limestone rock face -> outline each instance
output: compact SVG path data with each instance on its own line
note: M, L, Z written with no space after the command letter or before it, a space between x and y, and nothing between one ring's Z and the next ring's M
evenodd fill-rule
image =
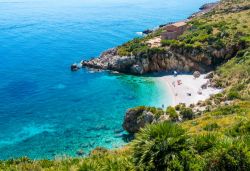
M155 54L148 56L144 57L132 56L134 55L128 56L119 56L117 53L117 49L113 48L106 51L100 55L100 57L92 59L88 61L83 61L82 66L99 69L109 70L132 74L139 75L151 72L166 71L170 71L175 70L181 72L187 72L196 71L205 72L210 67L206 67L212 62L210 61L206 61L204 56L195 54L197 52L193 52L189 55L180 55L186 52L176 53L170 50L163 54ZM197 55L194 58L193 55Z
M121 56L117 55L117 50L115 47L104 52L100 55L100 57L92 59L88 61L84 61L82 62L82 66L99 69L110 70L127 73L130 73L131 71L131 67L136 63L135 58L134 56Z
M123 128L130 133L135 133L137 132L147 124L153 123L154 117L153 113L149 112L150 111L145 111L139 108L134 108L136 109L129 109L126 113L123 124Z
M131 72L135 74L143 74L143 70L144 72L143 67L143 66L136 64L134 64L131 68Z
M169 120L169 118L170 120L169 115L161 115L156 121L156 123L164 122Z
M210 48L207 49L207 51L200 51L196 49L188 49L177 47L166 48L164 52L158 53L152 53L136 56L132 55L126 56L118 56L117 48L113 48L108 50L104 52L97 58L92 59L87 61L82 61L81 65L84 67L96 68L97 69L109 70L137 75L139 75L151 72L167 71L190 72L198 71L198 72L202 73L210 71L217 65L221 63L225 58L228 54L230 56L236 52L241 48L236 46L232 46L227 48L218 50Z

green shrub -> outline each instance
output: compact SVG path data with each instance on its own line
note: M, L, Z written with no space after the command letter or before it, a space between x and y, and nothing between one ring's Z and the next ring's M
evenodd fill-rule
M209 123L211 124L207 124L203 129L207 131L213 131L221 127L216 123Z
M183 108L186 107L185 103L181 104L179 104L175 106L175 108L178 112L179 111Z
M178 41L177 40L173 40L165 39L167 40L162 40L161 42L162 46L168 46L178 44Z
M201 154L205 152L207 152L211 150L218 145L219 142L218 135L214 134L207 134L205 135L199 135L194 137L194 145L195 151L196 149L198 153Z
M110 152L103 148L98 148L91 152L91 154L87 158L83 159L80 166L78 170L81 171L97 171L101 170L106 171L127 170L134 170L134 166L131 158L129 154L125 153L115 152Z
M39 160L39 165L43 168L49 168L53 166L54 165L54 161L48 160L41 160L40 162Z
M206 170L211 170L220 171L224 170L225 171L249 171L250 169L250 151L248 147L240 142L234 142L233 144L226 146L223 148L218 148L215 153L216 154L211 155L208 162L207 163Z
M143 129L137 134L135 139L132 143L133 150L134 154L133 154L135 165L145 170L167 170L178 169L183 168L183 162L181 159L181 152L188 149L187 139L187 135L186 135L184 130L179 126L173 123L167 122L162 122L164 123L149 125Z
M189 119L189 120L194 118L195 116L195 115L191 108L182 108L180 112L180 116L181 115L183 119Z
M166 112L169 116L169 118L173 121L178 121L179 117L179 116L174 107L169 106L166 111Z
M163 110L159 110L154 114L156 118L158 118L163 115L164 115L164 111Z
M232 90L228 92L227 97L229 100L239 99L240 98L240 94L236 91L234 90Z
M240 122L233 127L233 128L228 131L228 135L235 137L240 136L246 135L250 135L250 121L240 121Z
M236 114L240 114L245 111L242 109L241 108L239 105L228 105L230 106L225 106L219 107L215 110L210 113L213 115L229 115L234 114L238 113Z

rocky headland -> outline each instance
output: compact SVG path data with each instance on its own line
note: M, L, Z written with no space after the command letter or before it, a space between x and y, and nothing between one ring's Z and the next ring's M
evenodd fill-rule
M151 38L156 37L159 31L163 31L160 29L168 24L165 24L158 29L153 31L149 31L145 32L148 34L145 38L141 38L141 42L142 46L148 46L147 50L142 52L140 51L135 53L129 52L125 55L120 53L120 49L127 45L125 44L108 50L102 53L99 57L88 60L85 60L80 63L81 66L91 68L97 69L117 71L123 73L139 75L151 72L166 71L171 71L188 72L199 71L203 73L210 71L216 66L219 61L214 59L222 59L221 62L223 62L223 59L229 54L234 54L239 48L240 50L240 45L236 45L220 48L213 48L211 47L206 49L181 47L179 46L170 46L160 45L160 47L156 47L152 48L147 45L145 45L147 40ZM199 9L202 10L194 14L190 18L194 18L207 13L217 6L218 3L209 3L204 5Z
M147 73L151 72L166 71L171 71L173 70L185 72L189 72L197 70L203 72L208 71L212 69L211 63L212 63L210 59L205 58L204 54L198 54L194 51L189 54L184 55L185 52L177 53L171 50L167 50L163 53L155 53L149 54L145 57L137 56L133 55L129 56L120 56L117 52L117 48L113 48L106 51L98 58L93 59L88 61L81 61L82 66L85 66L91 68L109 70L138 75ZM191 56L194 55L194 57Z
M221 64L224 60L223 59L229 54L235 54L242 46L238 45L219 50L215 49L211 49L207 52L200 52L199 50L195 49L190 50L188 49L176 47L174 48L165 48L160 52L148 52L148 54L144 56L139 56L131 54L130 56L120 56L117 52L118 48L113 48L106 51L101 54L100 57L96 58L86 61L82 61L81 64L83 67L87 67L97 69L117 71L122 73L126 73L130 74L139 75L152 72L166 71L167 72L171 71L186 72L200 71L202 73L208 72L214 69L217 64L213 62L215 58L221 59ZM157 50L156 48L152 50Z

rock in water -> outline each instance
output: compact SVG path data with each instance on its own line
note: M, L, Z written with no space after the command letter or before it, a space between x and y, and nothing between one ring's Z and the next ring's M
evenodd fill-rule
M77 64L72 64L71 67L71 71L77 71L79 68Z
M145 34L149 34L153 32L153 31L148 29L148 30L143 31L142 33Z
M142 108L135 108L133 109L129 109L126 113L123 124L123 128L130 133L135 133L137 132L143 127L147 124L153 123L154 117L153 113L146 111Z

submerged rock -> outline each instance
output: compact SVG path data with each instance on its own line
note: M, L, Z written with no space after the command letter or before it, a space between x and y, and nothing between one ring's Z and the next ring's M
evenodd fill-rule
M99 125L95 127L91 127L87 128L87 131L95 131L106 130L110 130L110 128L109 128L105 125Z
M88 146L92 148L94 147L95 143L96 142L91 141L93 142L90 142Z
M115 129L114 132L114 133L118 134L116 133L121 133L125 130L121 129Z
M124 142L128 142L127 143L133 140L134 138L134 134L124 134L122 138Z
M85 154L85 153L82 149L78 149L80 150L77 150L76 154L79 156L81 156Z
M82 144L81 147L84 148L88 148L89 146L89 144Z
M114 138L115 136L115 138L119 138L123 137L123 134L115 134Z
M105 143L109 143L108 144L112 142L112 140L105 140Z

